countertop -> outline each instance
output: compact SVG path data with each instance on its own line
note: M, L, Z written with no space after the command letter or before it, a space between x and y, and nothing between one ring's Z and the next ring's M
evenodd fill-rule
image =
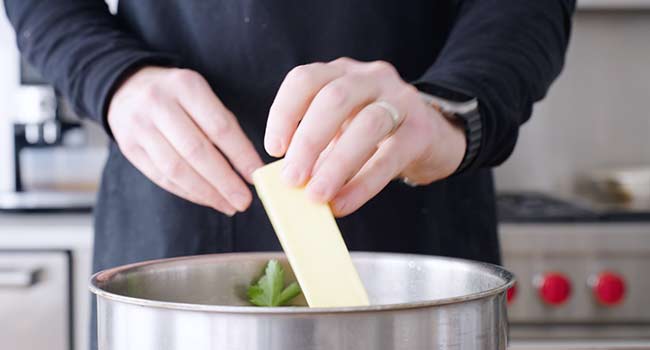
M646 9L650 9L650 0L578 0L578 9L587 10L625 10Z

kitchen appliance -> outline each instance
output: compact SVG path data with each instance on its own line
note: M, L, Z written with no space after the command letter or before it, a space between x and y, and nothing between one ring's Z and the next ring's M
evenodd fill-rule
M510 193L499 196L500 236L504 266L517 276L518 282L508 293L508 311L510 319L513 349L542 349L544 345L556 349L650 349L650 248L650 210L626 210L589 204L590 202L581 198L564 199L537 193Z
M275 308L250 306L246 299L246 288L259 277L269 259L279 259L288 272L287 281L295 279L282 253L233 253L168 259L134 264L107 270L93 276L90 290L98 296L98 337L100 350L127 349L150 350L190 349L269 350L304 350L327 349L335 350L476 349L504 350L507 345L508 329L506 311L506 290L515 281L509 272L497 266L450 258L386 253L352 253L353 261L369 294L372 306L333 308L279 307Z
M0 138L4 146L4 154L0 159L0 200L0 209L7 210L55 209L89 209L93 205L100 174L106 155L105 145L90 138L87 126L81 123L63 98L57 95L52 87L45 84L44 80L26 63L22 61L20 83L12 101L11 118L0 118L0 123L8 123L0 128L3 132Z

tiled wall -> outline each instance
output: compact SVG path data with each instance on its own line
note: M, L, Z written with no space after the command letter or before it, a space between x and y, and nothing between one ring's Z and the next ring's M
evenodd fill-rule
M496 171L498 190L538 190L565 193L572 190L576 175L591 169L612 166L650 165L650 11L582 12L576 14L573 36L564 72L552 88L546 100L536 106L532 120L522 128L518 144L512 157Z

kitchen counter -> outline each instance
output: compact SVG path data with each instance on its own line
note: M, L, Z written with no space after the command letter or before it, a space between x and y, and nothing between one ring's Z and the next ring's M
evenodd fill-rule
M22 231L26 229L40 228L45 226L50 227L56 230L62 228L73 228L86 227L92 224L92 213L62 212L41 213L23 212L0 212L0 234Z
M578 10L631 10L650 9L650 0L578 0Z

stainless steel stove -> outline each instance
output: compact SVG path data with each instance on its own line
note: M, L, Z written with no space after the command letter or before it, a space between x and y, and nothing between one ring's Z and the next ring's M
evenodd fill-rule
M538 194L501 195L499 202L500 228L503 262L506 267L517 275L518 283L508 294L511 326L512 349L650 349L650 213L616 213L599 211L569 202Z

